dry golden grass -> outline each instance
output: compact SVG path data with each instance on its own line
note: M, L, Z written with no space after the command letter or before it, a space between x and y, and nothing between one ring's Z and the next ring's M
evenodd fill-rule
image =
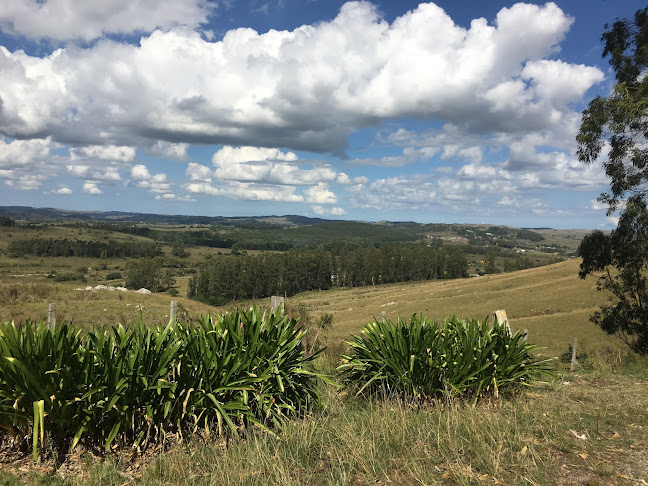
M72 321L85 328L111 326L120 323L128 324L139 319L141 314L143 322L150 325L167 323L169 319L171 299L179 302L179 318L194 317L216 311L215 309L182 297L165 294L142 295L132 291L126 292L101 290L97 291L76 290L96 283L91 282L85 283L77 282L55 283L42 278L35 282L20 281L0 284L0 296L5 304L0 307L0 321L23 321L28 318L35 320L47 317L48 303L56 304L56 316L58 321ZM112 282L101 282L110 286ZM32 289L38 289L37 293Z
M560 263L517 272L466 279L398 284L307 292L286 299L288 310L302 304L313 314L331 313L334 317L333 326L327 336L334 340L348 337L384 311L388 318L408 317L417 312L439 320L454 313L458 316L482 319L497 309L505 309L513 329L528 329L530 340L548 349L543 353L553 356L561 354L576 336L582 348L591 350L609 347L615 352L623 347L589 321L589 316L603 304L614 299L610 294L596 291L594 278L582 280L577 277L579 260L571 260ZM104 281L106 272L121 271L125 277L127 262L123 260L110 260L107 271L87 271L88 282L55 283L44 277L49 270L67 271L78 266L90 267L97 264L93 259L45 258L42 262L23 259L10 259L12 266L4 269L4 277L0 279L0 321L42 317L46 315L48 303L56 303L58 319L71 319L83 326L129 323L139 318L140 308L145 323L152 324L162 323L168 319L170 300L177 300L186 312L181 317L194 317L211 312L220 312L237 305L244 307L255 304L268 308L270 299L240 302L223 307L210 307L185 298L189 276L175 278L180 295L157 294L146 296L130 292L87 292L74 289L98 284L117 285L123 281ZM10 277L19 265L32 276ZM196 251L192 259L205 257L204 253ZM37 285L38 291L31 291L29 285ZM36 266L27 268L29 261ZM6 297L17 293L19 297Z
M411 283L349 289L340 289L304 293L289 299L287 304L303 302L312 313L331 313L334 317L334 324L329 336L347 338L349 334L358 332L365 324L385 311L388 318L393 319L399 316L408 317L415 313L421 313L439 320L448 315L482 319L497 309L504 309L514 330L527 328L531 341L547 348L546 353L553 356L564 351L576 336L584 348L592 349L610 346L615 350L621 345L608 336L589 321L589 316L613 296L596 290L595 279L591 278L584 280L578 278L578 260L570 260L557 264L511 273L456 280Z
M592 363L592 367L572 374L562 373L550 383L517 395L482 401L474 408L461 401L416 407L404 402L367 402L341 396L328 387L325 409L306 420L290 422L277 438L257 431L239 442L197 437L150 456L141 457L125 451L103 462L88 454L75 457L56 472L51 464L33 465L29 456L5 466L0 473L0 485L29 484L89 486L138 484L145 485L264 485L268 484L305 485L351 484L356 485L486 484L611 485L647 484L648 478L648 417L645 398L648 393L647 360L628 359L622 365L609 357Z

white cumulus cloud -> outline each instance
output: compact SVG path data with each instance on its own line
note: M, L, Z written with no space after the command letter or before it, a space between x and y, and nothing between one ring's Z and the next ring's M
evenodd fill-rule
M82 191L83 192L88 194L97 195L103 194L103 191L98 187L97 183L89 182L87 182L83 184Z
M306 201L310 203L321 204L334 204L337 202L337 198L335 194L329 188L328 184L324 183L319 183L316 185L308 188L303 191L306 196Z
M196 26L206 21L210 10L214 5L205 0L94 0L88 1L66 0L3 0L0 4L0 29L13 35L20 35L34 39L50 39L60 41L77 40L89 41L107 34L127 34L137 32L150 32L157 28L168 28L179 25Z
M552 2L543 6L519 4L501 10L492 24L476 18L467 29L457 25L442 9L432 3L424 4L389 23L382 18L375 6L367 2L348 2L333 20L288 31L271 31L261 34L247 27L228 31L220 41L209 41L189 29L158 30L142 38L138 46L105 40L88 48L66 47L41 58L0 48L0 68L4 74L0 92L3 103L0 131L12 137L51 136L54 141L79 145L150 146L159 142L262 146L339 153L346 148L348 135L360 127L373 126L381 120L424 116L459 125L470 132L497 131L529 132L568 122L575 114L569 106L580 101L584 92L603 77L598 69L545 59L557 50L573 20ZM42 8L34 1L27 1L31 8ZM166 11L168 1L155 10Z

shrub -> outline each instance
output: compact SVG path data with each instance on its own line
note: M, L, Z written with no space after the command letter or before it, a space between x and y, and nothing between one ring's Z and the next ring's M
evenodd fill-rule
M349 354L342 356L342 364L338 369L342 372L345 386L360 395L391 397L425 400L443 396L471 396L475 401L481 396L490 392L497 396L499 390L516 385L529 385L537 376L549 372L545 361L536 361L531 354L536 347L525 342L522 334L518 333L511 335L505 323L470 320L462 321L453 316L440 324L415 314L407 323L399 317L397 322L377 320L367 325L360 336L354 336L352 341L347 343L350 347Z
M119 272L111 272L113 273L109 273L106 277L106 280L113 280L120 279L122 278L122 274Z
M572 358L573 350L572 344L569 344L567 350L562 353L559 357L560 362L567 364L571 363ZM577 351L576 360L580 362L586 361L588 359L589 355L581 350L580 351L577 346Z
M56 282L77 281L86 282L87 280L83 274L79 273L60 273L53 276L53 280Z
M126 287L133 289L146 288L154 292L162 292L167 290L172 284L172 278L164 274L162 268L162 263L161 259L143 259L133 263L129 271L126 281Z
M237 436L253 424L269 430L280 427L287 418L304 415L320 402L316 387L319 376L311 365L315 356L306 357L301 343L304 333L297 329L295 320L273 314L266 316L253 308L247 311L200 319L196 322L173 322L165 327L148 328L141 323L129 328L121 326L107 330L96 330L85 333L71 324L49 327L46 323L17 325L11 322L0 325L0 427L29 442L29 431L35 431L31 440L35 458L38 447L43 454L43 439L38 437L42 429L57 456L81 443L93 448L101 446L108 453L116 443L133 445L139 449L164 440L169 432L181 434L213 428L220 435Z

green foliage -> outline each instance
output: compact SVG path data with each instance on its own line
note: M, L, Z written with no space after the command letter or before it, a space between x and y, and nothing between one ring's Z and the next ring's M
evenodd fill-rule
M180 242L178 242L173 244L172 251L172 255L177 257L180 258L187 258L190 254L190 253L186 251L184 243Z
M8 217L0 216L0 226L5 227L17 226L16 225L16 220Z
M559 361L562 363L567 364L571 363L573 351L573 347L572 344L569 344L567 349L559 356ZM576 360L581 363L587 360L589 357L588 353L582 351L577 348Z
M122 278L122 274L119 272L112 272L106 275L106 280L115 280L120 279Z
M190 281L188 295L213 304L245 298L259 298L274 295L293 295L300 292L319 289L323 290L335 285L342 287L363 286L375 284L425 280L441 278L455 278L467 276L468 263L465 254L459 248L438 249L425 246L407 247L384 244L378 248L372 247L341 250L339 254L321 249L292 251L280 254L240 255L229 255L216 258L202 268L196 278Z
M648 67L648 7L636 12L633 20L618 20L611 26L606 25L602 40L604 44L603 56L607 57L616 75L617 83L612 93L606 98L596 97L584 112L577 140L579 144L578 155L581 162L589 164L597 160L607 143L610 149L603 166L610 180L610 190L598 198L608 205L608 216L621 208L618 226L610 235L596 230L582 241L578 252L583 258L579 274L582 279L593 272L604 272L598 281L598 288L611 291L619 300L617 304L604 306L590 318L605 331L618 336L633 350L642 354L648 354L648 221L647 201L648 197L648 150L645 139L648 128L648 76L644 75Z
M164 440L168 433L190 434L199 429L206 433L213 431L221 435L238 437L248 426L255 425L269 430L281 427L287 418L302 416L319 403L316 384L319 377L312 365L314 355L307 357L301 344L304 332L298 329L296 320L273 314L267 316L254 308L244 312L236 312L186 323L171 323L164 327L148 328L141 323L129 328L121 326L104 331L96 330L85 333L71 324L48 327L46 323L17 325L11 322L0 325L0 426L28 442L30 430L42 427L53 450L59 456L80 443L109 452L115 444L132 445L140 449ZM38 405L44 407L41 418L35 414Z
M169 271L165 272L163 271L161 259L143 259L136 262L133 262L129 271L125 285L127 288L134 289L145 288L154 292L163 292L169 289L175 282Z
M85 276L81 273L58 273L52 276L54 282L58 282L77 281L86 282L87 280Z
M641 354L648 354L648 210L642 201L631 200L620 218L618 226L615 230L608 234L596 231L585 237L579 248L579 253L583 260L580 266L579 277L584 278L591 273L600 272L597 284L599 290L605 289L613 293L619 299L616 303L602 306L590 319L608 333L616 335L632 349Z
M486 274L500 273L500 269L496 266L496 257L494 253L490 252L485 255L484 261L485 265L484 270Z
M82 257L101 258L129 258L154 257L162 254L161 248L152 243L128 242L120 242L109 240L105 242L62 239L50 239L34 238L10 242L8 249L11 257L18 257L27 255L44 256Z
M527 343L519 332L511 335L505 323L472 320L462 321L453 316L440 324L421 316L414 315L407 323L399 317L396 323L386 320L376 320L365 327L359 336L354 336L352 341L347 343L350 347L350 354L342 356L342 364L338 368L343 374L345 385L359 394L391 398L396 396L410 399L427 400L443 396L472 396L475 401L481 396L488 393L498 394L498 390L517 385L530 385L538 376L549 372L545 362L536 360L531 356L536 347Z

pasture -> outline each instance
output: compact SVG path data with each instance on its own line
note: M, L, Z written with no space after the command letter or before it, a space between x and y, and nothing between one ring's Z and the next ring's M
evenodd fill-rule
M615 353L622 349L621 344L588 321L591 313L613 296L596 291L595 279L582 280L577 277L579 260L573 259L561 263L510 273L463 279L396 284L306 292L286 299L286 306L289 311L303 305L313 315L329 314L333 315L333 327L326 333L329 340L339 341L358 331L368 322L385 312L387 318L408 317L416 312L440 320L453 313L462 318L482 319L495 310L505 309L513 330L527 329L531 341L545 348L547 356L558 356L577 337L583 349L597 350L606 348ZM222 312L237 305L244 308L254 304L264 308L269 307L269 299L236 302L222 307L212 307L183 297L188 276L176 277L177 285L181 290L178 296L163 294L142 295L133 292L76 290L95 284L116 285L120 282L89 279L87 283L73 282L54 283L43 275L29 275L17 277L4 277L0 283L0 321L23 320L28 317L37 320L47 314L48 303L56 303L58 320L71 320L85 328L131 323L141 317L148 324L162 324L169 319L170 300L179 302L180 317L184 318ZM51 258L48 263L53 265L66 263L64 258Z
M51 485L198 484L574 484L633 484L648 481L647 433L648 426L646 361L627 354L621 344L589 322L589 315L612 297L596 290L595 279L579 280L577 259L571 260L522 271L463 279L414 282L306 292L285 299L289 315L308 314L314 323L321 316L332 315L331 326L319 332L313 326L308 332L329 348L315 365L335 379L334 367L347 339L383 313L390 321L417 313L440 321L447 315L481 320L496 309L505 309L513 330L527 329L529 342L539 345L541 358L560 357L577 336L580 351L586 353L575 372L569 372L564 364L554 360L555 377L527 391L507 393L479 401L475 407L461 399L439 400L416 406L406 401L364 401L322 383L323 407L304 420L289 421L277 437L254 429L243 439L231 441L203 434L167 441L141 455L120 447L104 457L79 447L58 468L50 461L34 464L31 453L5 452L0 463L0 484L34 483ZM56 303L57 321L70 321L86 330L142 321L150 326L167 324L171 299L178 302L178 318L187 319L253 305L268 309L270 299L239 301L219 308L184 298L191 273L184 275L180 266L174 287L180 295L84 290L88 286L122 284L124 280L105 280L108 273L126 272L129 260L109 259L107 268L98 268L96 259L53 257L19 259L0 256L0 322L45 318L49 303ZM190 255L182 264L185 270L228 249L188 248ZM84 266L86 282L54 282L48 275ZM11 236L4 230L0 242L4 246L8 240L35 229L12 228ZM75 230L79 238L113 238L116 234L102 234ZM553 245L575 243L562 235L546 235ZM70 228L61 227L59 237L69 237ZM126 241L137 236L121 235Z

